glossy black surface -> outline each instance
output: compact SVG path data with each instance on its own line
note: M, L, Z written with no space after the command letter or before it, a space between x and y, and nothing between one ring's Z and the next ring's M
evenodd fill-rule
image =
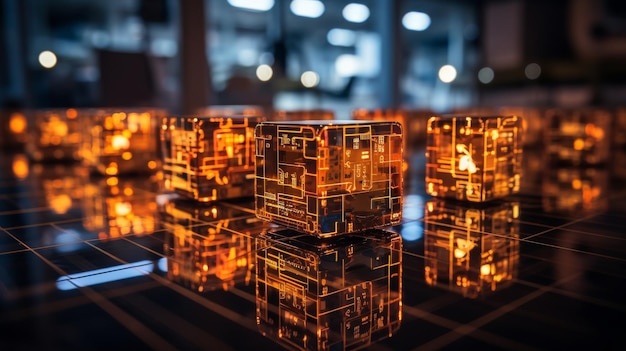
M136 177L124 194L125 179L119 178L117 194L100 178L88 176L75 164L39 165L26 162L23 155L4 152L0 157L0 350L35 349L51 350L146 349L276 350L283 347L260 334L256 320L254 266L246 280L245 273L227 284L208 284L204 290L172 279L168 272L166 244L171 233L158 211L168 198L159 194L158 180ZM402 322L394 334L368 345L371 350L450 349L623 349L623 333L626 328L626 301L623 288L626 284L626 192L623 165L608 165L593 171L543 166L539 150L525 152L522 193L505 201L519 203L518 234L494 232L484 228L477 233L516 241L514 271L509 282L467 297L445 284L428 285L426 279L424 207L430 199L423 195L423 152L416 152L406 184L403 225L392 229L402 234ZM245 218L254 218L252 201L244 200L224 205ZM180 224L188 228L217 225L202 216ZM234 227L232 235L254 236L250 226ZM584 175L576 183L565 175L573 172ZM101 282L84 279L84 275L103 278ZM617 149L611 159L620 159Z

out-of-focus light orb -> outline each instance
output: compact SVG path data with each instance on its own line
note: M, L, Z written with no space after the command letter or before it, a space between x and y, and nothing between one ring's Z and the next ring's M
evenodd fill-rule
M129 139L122 135L114 135L111 141L111 144L114 150L125 150L129 148L130 147L130 143Z
M347 47L354 46L356 42L356 33L351 30L338 28L334 28L329 30L327 34L327 40L331 45L338 46L342 46Z
M526 66L524 71L525 75L528 79L533 80L538 79L541 74L541 66L536 63L531 63Z
M290 5L290 9L292 13L298 16L312 18L318 18L324 13L325 9L325 5L321 1L317 0L293 0Z
M55 67L57 63L57 57L53 52L48 50L44 50L39 54L38 59L39 62L42 67L49 69Z
M316 72L312 71L306 71L304 72L303 72L300 78L301 82L305 87L310 88L317 86L319 83L319 76Z
M354 55L348 54L344 54L339 56L338 56L335 62L335 69L338 75L342 77L350 77L355 75L359 72L360 62L358 58Z
M422 12L412 11L405 14L402 19L402 23L404 27L408 30L417 31L424 31L429 27L431 23L431 19L429 15Z
M478 79L481 83L486 84L488 84L493 81L495 75L493 69L489 67L482 67L478 72Z
M454 66L450 65L445 65L440 68L438 72L438 76L441 81L445 83L450 83L456 79L457 73L457 72Z
M256 11L267 11L271 9L274 5L274 0L228 0L228 2L231 6L236 7L242 9Z
M25 179L29 174L29 162L27 156L22 154L20 154L15 156L12 162L12 170L14 175L19 179Z
M272 78L273 74L273 70L270 66L266 64L262 64L257 67L256 71L256 75L259 80L264 81L268 81Z
M345 20L354 23L363 23L369 18L370 14L370 10L366 5L358 3L350 3L345 6L342 11L342 14Z
M21 113L13 113L10 117L9 124L9 128L12 133L17 134L23 133L26 131L27 125L26 117Z

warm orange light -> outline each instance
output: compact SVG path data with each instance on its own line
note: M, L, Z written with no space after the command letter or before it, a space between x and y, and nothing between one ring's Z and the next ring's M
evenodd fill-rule
M18 179L22 179L26 178L29 174L29 167L28 158L24 155L18 155L14 157L12 164L12 169L13 173Z
M77 117L78 115L78 111L75 109L71 108L66 111L66 115L68 119L73 119Z
M130 147L130 143L129 139L122 135L114 135L112 138L111 142L111 146L116 150L125 150L129 148Z
M9 124L9 128L11 132L15 134L19 134L25 132L27 127L27 123L26 119L24 115L20 113L13 113L10 117Z
M65 214L70 209L72 205L72 201L68 194L62 194L57 196L56 196L50 200L50 206L55 213L58 214Z
M114 206L114 210L116 215L119 216L126 216L132 212L132 205L128 202L116 202Z

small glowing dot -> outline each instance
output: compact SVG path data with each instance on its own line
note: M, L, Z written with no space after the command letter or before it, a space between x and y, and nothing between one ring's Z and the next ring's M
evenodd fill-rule
M148 164L148 168L151 169L155 169L157 166L157 162L155 161L149 161Z
M29 173L29 167L28 158L24 155L18 155L13 159L12 166L12 170L15 176L20 179L23 179L27 177Z
M68 119L73 119L77 117L78 113L76 109L71 108L66 111L66 115Z
M578 151L583 150L585 145L585 142L581 139L579 138L575 140L573 144L573 148Z
M533 80L538 79L541 74L541 67L536 63L529 63L525 68L525 75L528 79Z
M257 67L256 71L256 75L259 80L264 81L268 81L272 78L273 74L273 70L270 66L266 64L262 64Z
M107 178L106 182L108 186L117 186L119 181L117 177L110 177L108 178Z
M450 83L456 79L457 73L457 72L454 66L450 65L445 65L440 68L438 72L438 76L441 81L445 83Z
M580 179L574 179L572 182L572 189L578 190L581 189L582 185L582 183Z
M9 128L13 133L17 134L25 132L27 126L27 122L25 117L23 114L19 113L15 113L11 115L9 123Z
M486 84L487 84L493 81L495 75L493 69L489 67L484 67L479 70L478 74L478 78L481 83Z
M489 264L484 264L483 266L482 264L480 271L481 271L481 275L489 275L491 272L491 268Z
M301 82L305 87L310 88L317 86L319 83L319 75L315 72L311 71L307 71L303 73L302 72L301 79L300 77Z
M123 158L121 159L128 160L132 159L132 153L127 151L125 152L123 152L121 157Z
M361 23L367 20L370 16L370 10L366 5L357 3L350 3L345 6L342 11L342 15L344 19L350 22L357 23Z
M134 192L132 188L127 187L125 188L124 188L123 192L125 196L132 196Z
M48 69L53 68L57 63L57 57L52 51L46 50L40 53L38 57L38 60L41 66Z
M122 135L114 135L111 142L113 149L118 150L125 150L129 148L130 144L129 139L125 137Z

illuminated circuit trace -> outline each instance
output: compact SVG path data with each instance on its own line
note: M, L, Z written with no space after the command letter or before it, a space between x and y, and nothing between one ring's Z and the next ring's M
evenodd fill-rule
M428 122L426 156L426 190L429 195L475 202L482 202L504 197L519 192L522 155L522 119L516 116L502 117L444 117L434 116Z
M236 285L250 283L254 269L253 236L269 227L267 223L257 218L251 213L224 204L216 203L209 206L199 206L196 202L185 199L174 199L167 202L161 210L161 219L167 235L164 245L164 250L167 261L167 275L170 280L199 292L221 289L226 290Z
M163 156L163 176L165 189L174 191L186 197L203 202L245 197L252 197L254 193L254 127L265 118L262 117L234 116L236 117L168 117L163 119L160 137Z
M507 286L517 276L520 251L519 242L519 204L515 202L506 202L485 207L471 207L471 205L438 199L427 203L425 217L425 279L427 284L450 290L469 298L474 298L497 290Z
M81 144L81 156L84 165L102 175L115 176L120 174L143 173L152 173L158 169L160 160L158 149L158 123L161 117L165 115L165 111L148 109L135 111L101 110L83 110L80 117L84 132Z
M255 186L256 214L260 218L323 238L373 228L397 224L401 221L402 197L402 129L398 122L348 121L321 121L263 122L255 128L256 152L256 173Z
M289 229L275 229L257 238L257 268L256 291L257 323L262 334L284 345L304 350L354 350L368 346L373 342L393 335L401 325L402 240L399 234L382 230L374 229L366 232L323 240Z

